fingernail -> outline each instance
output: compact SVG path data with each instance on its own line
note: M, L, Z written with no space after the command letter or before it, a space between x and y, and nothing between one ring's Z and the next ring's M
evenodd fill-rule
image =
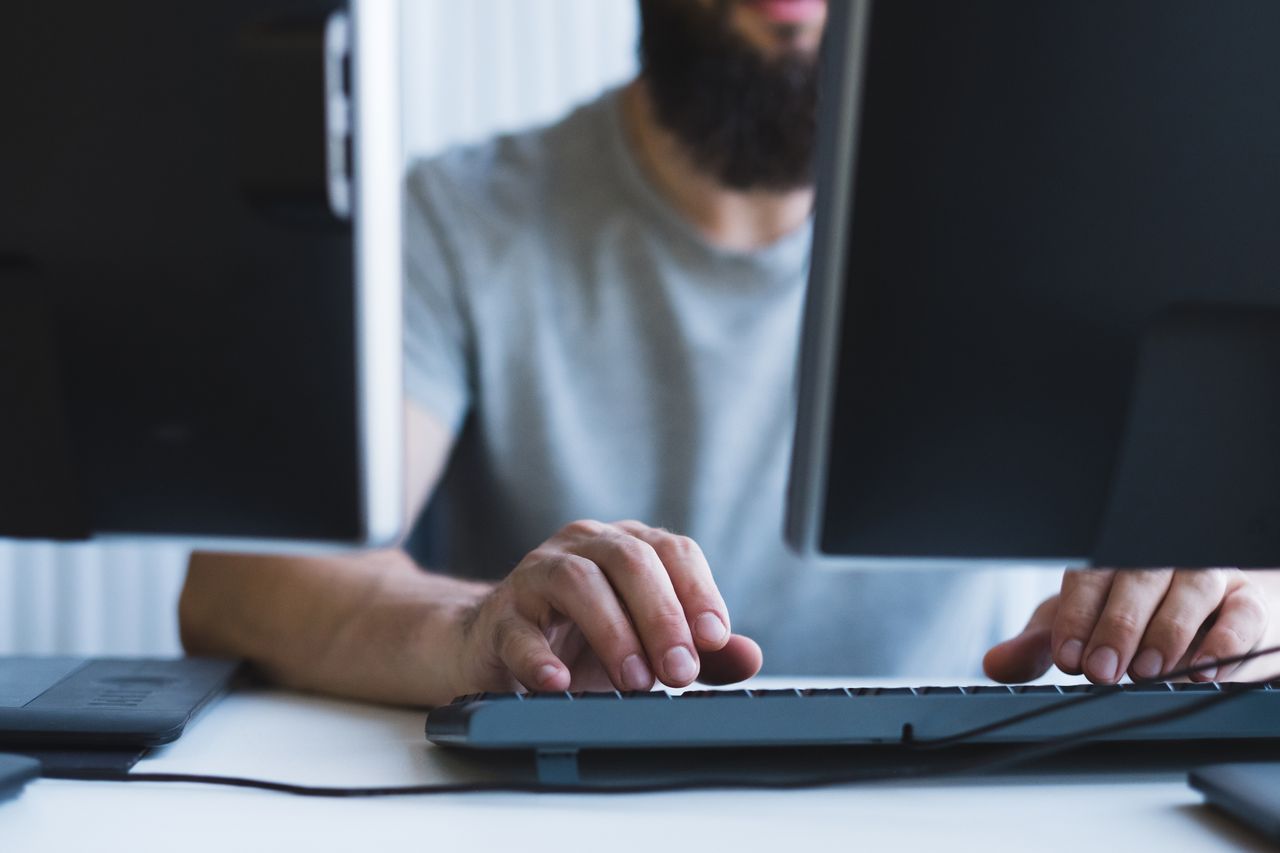
M1145 679L1155 679L1163 672L1163 657L1156 649L1149 648L1142 651L1133 662L1133 671L1139 677Z
M697 617L695 621L695 631L698 637L705 642L712 643L719 643L725 639L728 629L717 615L711 612L706 612Z
M537 674L538 686L545 687L551 683L558 677L560 670L556 665L546 664L539 669Z
M690 651L681 645L668 650L664 658L664 668L670 682L690 683L697 675L697 666Z
M1078 673L1081 668L1081 657L1084 645L1078 640L1072 639L1063 643L1059 650L1059 659L1061 663L1061 668L1068 672Z
M1215 681L1217 677L1219 668L1213 658L1208 656L1201 656L1192 663L1192 668L1196 671L1193 676L1207 681Z
M622 666L622 674L624 685L630 690L649 690L653 685L653 677L648 667L640 655L632 654L625 659Z
M1115 682L1118 678L1118 655L1115 650L1106 646L1095 649L1090 655L1087 662L1087 673L1092 680L1108 683Z

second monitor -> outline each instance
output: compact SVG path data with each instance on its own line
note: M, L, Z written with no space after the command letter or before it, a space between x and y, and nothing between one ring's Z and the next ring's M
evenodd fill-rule
M391 542L401 527L400 141L398 120L397 5L393 0L253 0L197 4L136 0L125 4L16 3L0 33L0 91L7 114L0 155L0 536L65 540L106 535L178 537L222 544L231 539L358 544Z
M1280 566L1280 228L1280 52L1280 6L1269 1L1121 0L1105 4L1008 0L862 0L834 5L826 72L816 245L802 369L801 412L792 485L789 539L805 551L869 565L1080 564L1115 566Z

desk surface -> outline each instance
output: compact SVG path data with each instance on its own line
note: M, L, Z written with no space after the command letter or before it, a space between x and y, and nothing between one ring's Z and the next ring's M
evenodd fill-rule
M870 850L1156 850L1160 851L1261 850L1271 849L1207 810L1179 773L1138 776L935 782L789 792L706 791L624 796L482 794L353 801L304 799L281 794L183 785L87 783L43 780L32 784L19 799L0 805L0 848L7 851L126 850L240 851L245 850L382 850L563 849L574 842L610 842L607 851L651 850L660 839L681 850L699 845L725 851L776 850L807 842ZM362 705L270 690L250 690L230 695L205 714L181 740L138 764L138 770L245 776L306 784L345 786L429 783L466 777L456 758L423 740L423 713Z

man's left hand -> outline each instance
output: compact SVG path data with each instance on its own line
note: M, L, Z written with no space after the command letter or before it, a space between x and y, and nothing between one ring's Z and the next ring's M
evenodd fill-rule
M1065 573L1060 593L1040 604L1022 633L992 648L983 659L987 676L1005 683L1030 681L1044 674L1053 663L1067 674L1083 674L1096 683L1117 683L1125 673L1136 679L1153 679L1190 666L1207 666L1190 677L1195 681L1222 681L1280 671L1280 661L1263 659L1242 670L1241 664L1213 665L1217 660L1245 654L1262 645L1276 644L1276 628L1271 619L1272 606L1280 602L1280 572L1229 569L1167 570L1073 570Z

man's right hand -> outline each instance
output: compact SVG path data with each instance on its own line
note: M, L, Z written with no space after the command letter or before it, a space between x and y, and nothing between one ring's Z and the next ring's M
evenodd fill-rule
M689 538L632 521L609 524L583 520L572 523L526 556L509 576L457 619L454 685L455 695L481 691L506 691L519 686L540 691L620 689L649 690L657 680L671 687L683 687L697 680L709 683L732 683L756 674L763 658L754 641L731 633L727 609L700 548Z
M761 651L750 639L730 634L727 610L700 550L691 540L637 523L573 523L528 555L504 581L494 586L423 571L401 550L317 557L262 556L200 553L193 555L180 604L182 640L189 653L246 659L271 680L296 688L385 703L432 706L476 691L592 689L649 689L656 680L682 687L696 678L707 683L730 683L755 675L761 664ZM443 421L410 403L406 407L406 520L416 519L438 481L452 446L452 431Z

